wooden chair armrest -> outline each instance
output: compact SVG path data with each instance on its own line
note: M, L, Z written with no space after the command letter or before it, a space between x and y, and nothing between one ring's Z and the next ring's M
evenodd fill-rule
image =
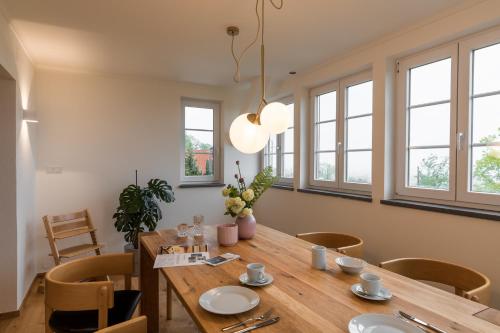
M125 322L108 327L98 331L96 333L147 333L147 316L141 316L129 320Z

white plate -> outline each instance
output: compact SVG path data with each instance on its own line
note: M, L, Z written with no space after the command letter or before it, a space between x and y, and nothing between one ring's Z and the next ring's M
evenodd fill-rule
M258 294L251 289L239 286L224 286L222 287L214 288L202 294L199 299L199 303L201 307L210 312L217 314L230 315L242 313L251 310L259 304L260 300Z
M392 297L392 293L387 288L381 287L379 295L368 295L364 293L360 283L355 284L351 286L351 291L356 295L362 298L374 301L384 301L388 300Z
M265 273L264 281L262 282L249 282L247 273L243 273L245 274L240 275L239 279L242 284L245 284L251 286L258 286L256 287L266 286L272 283L273 282L273 278L271 274L267 273Z
M356 317L352 318L348 325L349 332L352 333L422 333L423 331L416 327L402 320L390 315L380 314L363 314Z

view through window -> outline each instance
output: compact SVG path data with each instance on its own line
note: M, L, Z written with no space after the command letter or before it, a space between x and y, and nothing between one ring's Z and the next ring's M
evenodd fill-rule
M184 102L184 176L189 177L203 179L210 179L214 177L216 165L217 166L215 154L216 130L217 125L216 116L217 110L216 106L209 103L194 101L194 102Z

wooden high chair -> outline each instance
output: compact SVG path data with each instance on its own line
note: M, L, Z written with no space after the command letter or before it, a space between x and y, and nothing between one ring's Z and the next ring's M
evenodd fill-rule
M103 246L103 244L98 244L95 232L96 230L92 223L90 216L87 209L85 210L68 214L52 216L48 215L43 217L43 220L51 250L51 256L53 256L56 267L61 263L61 259L70 258L90 252L95 252L96 256L101 254L100 250ZM92 242L69 247L60 250L57 245L57 241L63 239L84 235L85 234L89 234Z

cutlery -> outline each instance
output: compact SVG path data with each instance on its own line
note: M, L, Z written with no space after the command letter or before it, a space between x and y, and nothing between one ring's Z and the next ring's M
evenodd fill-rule
M273 318L272 318L257 324L251 326L235 332L233 333L243 333L251 331L259 328L273 324L279 321L280 319L280 317L278 316Z
M397 318L411 325L413 325L420 329L423 332L427 333L431 333L432 332L428 329L418 324L403 317L400 314L396 313L395 314L396 318Z
M248 322L253 321L259 321L266 320L271 316L273 309L271 308L263 314L257 317L253 318L249 318L245 320L240 322L221 329L223 332L230 330L243 325Z
M403 317L416 323L432 330L436 332L443 333L447 333L447 332L439 328L420 319L413 316L402 311L399 311L399 314Z

